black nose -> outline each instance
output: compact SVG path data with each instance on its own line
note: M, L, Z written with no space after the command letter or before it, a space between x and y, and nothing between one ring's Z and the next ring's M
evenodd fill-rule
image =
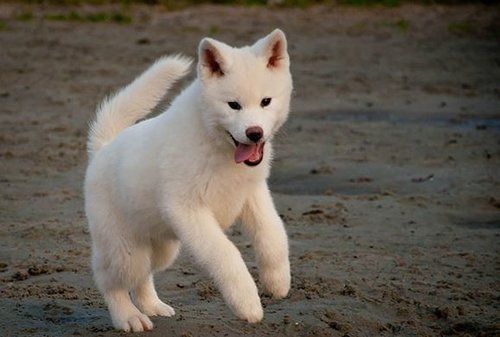
M246 131L246 136L252 141L256 143L263 137L263 132L262 128L257 126L252 126L254 127L249 127Z

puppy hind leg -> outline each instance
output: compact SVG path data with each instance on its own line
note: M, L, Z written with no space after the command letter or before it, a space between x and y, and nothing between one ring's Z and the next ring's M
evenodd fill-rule
M105 226L93 227L93 264L94 278L99 289L102 293L107 304L114 327L120 330L138 332L152 329L153 325L150 319L145 315L132 303L129 292L132 289L148 276L151 270L150 255L151 250L142 246L122 235L113 235L113 223L108 220L106 230L101 230Z
M149 275L146 280L140 283L134 290L134 298L137 305L143 313L149 316L163 316L170 317L176 314L175 313L174 309L160 300L155 289L154 285L153 276Z
M114 327L117 329L129 332L140 332L153 329L153 324L150 319L136 308L132 302L129 294L126 289L115 289L104 292L104 297L108 305Z
M152 240L152 256L151 258L152 268L155 272L164 270L171 266L177 257L179 253L180 247L180 241L176 239L166 239L162 240Z

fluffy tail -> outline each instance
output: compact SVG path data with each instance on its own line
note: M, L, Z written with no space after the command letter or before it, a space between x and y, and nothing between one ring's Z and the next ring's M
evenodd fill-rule
M146 116L159 102L175 81L186 75L191 64L191 59L177 55L159 58L153 65L126 87L114 95L107 98L101 103L97 110L96 116L91 124L89 133L87 146L90 157L106 144L110 142L123 130L132 125L138 120Z

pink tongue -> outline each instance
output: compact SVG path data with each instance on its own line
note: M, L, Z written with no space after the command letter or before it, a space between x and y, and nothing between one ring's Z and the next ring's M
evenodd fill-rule
M252 158L254 161L259 159L260 155L258 149L259 148L257 144L253 144L247 145L248 144L239 143L236 149L234 157L236 163L240 163Z

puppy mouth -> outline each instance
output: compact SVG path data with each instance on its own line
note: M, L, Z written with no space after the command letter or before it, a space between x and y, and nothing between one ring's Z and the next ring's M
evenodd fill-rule
M249 144L245 144L238 141L233 137L231 133L228 132L236 148L234 155L234 159L237 164L244 162L248 166L256 166L260 164L263 158L265 142L255 143Z

